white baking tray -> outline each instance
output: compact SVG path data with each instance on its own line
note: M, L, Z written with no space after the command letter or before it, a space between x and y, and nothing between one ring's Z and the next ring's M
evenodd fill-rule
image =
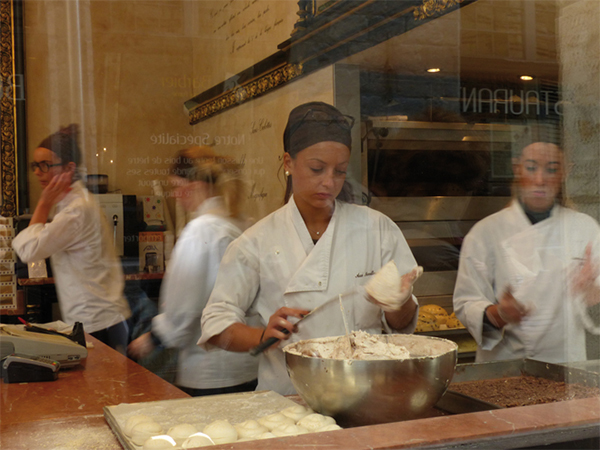
M193 425L200 431L207 425L216 420L228 420L232 425L278 412L287 408L298 404L272 391L256 391L250 392L189 398L185 399L167 400L141 403L121 404L114 406L107 406L103 408L105 418L111 428L124 448L128 450L139 450L143 447L134 444L123 432L123 428L129 417L140 414L147 415L162 426L166 435L169 428L175 425L186 423Z

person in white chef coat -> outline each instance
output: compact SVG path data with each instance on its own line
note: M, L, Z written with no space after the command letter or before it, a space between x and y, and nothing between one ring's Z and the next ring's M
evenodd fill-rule
M85 331L124 354L128 341L128 328L126 320L131 314L126 298L123 294L124 279L120 262L116 254L106 220L97 202L84 185L78 172L78 166L81 160L81 153L78 143L79 128L75 123L47 137L34 151L34 160L30 165L43 189L28 227L17 235L11 244L23 262L34 262L50 257L62 319L67 324L82 322ZM53 215L52 222L46 222Z
M217 346L231 351L246 352L271 337L282 340L259 356L258 390L270 390L290 395L294 390L286 370L282 348L286 339L293 342L304 339L345 334L343 317L339 307L319 313L295 327L295 321L311 310L344 293L343 304L350 330L360 329L373 333L390 332L411 333L415 328L418 308L416 299L412 294L412 284L418 275L415 260L399 228L386 216L368 208L336 200L343 187L350 158L352 118L343 115L333 106L320 102L309 102L291 110L285 131L283 164L291 196L285 205L250 228L230 245L224 256L210 300L202 315L202 336L198 344L206 347ZM384 311L360 289L380 268L391 260L395 261L399 274L403 274L397 306ZM250 313L258 313L262 326L250 326L245 317Z
M463 322L478 344L476 361L483 361L530 358L548 362L580 361L586 359L585 330L598 331L589 314L589 308L600 302L599 287L600 228L597 222L590 217L565 206L564 188L565 172L565 155L557 145L544 142L535 142L526 146L513 160L515 198L509 206L477 223L467 235L462 246L453 302L457 317Z
M208 352L196 345L201 334L200 317L211 293L222 257L228 245L241 234L246 225L241 211L244 188L243 181L238 177L239 168L230 158L216 155L212 149L204 146L186 149L179 152L171 169L170 181L173 187L173 195L185 211L196 216L184 228L175 247L161 287L160 298L160 313L152 319L152 329L131 342L128 349L130 355L136 358L142 358L160 346L179 349L176 379L175 384L192 396L211 395L255 390L256 385L258 361L248 354L221 351Z

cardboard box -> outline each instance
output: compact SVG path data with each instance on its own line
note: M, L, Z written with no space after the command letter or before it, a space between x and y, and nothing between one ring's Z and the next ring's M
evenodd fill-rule
M150 273L164 272L164 232L139 232L139 266L141 272Z
M157 196L144 196L138 198L141 202L143 206L143 219L147 227L154 230L163 229L165 223L164 208L164 198Z

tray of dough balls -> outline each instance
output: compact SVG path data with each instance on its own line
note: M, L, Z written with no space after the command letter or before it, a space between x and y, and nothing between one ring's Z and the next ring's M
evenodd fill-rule
M272 391L250 392L141 403L125 404L104 407L104 417L124 448L129 450L168 449L183 449L302 434L340 429L333 418L319 414Z

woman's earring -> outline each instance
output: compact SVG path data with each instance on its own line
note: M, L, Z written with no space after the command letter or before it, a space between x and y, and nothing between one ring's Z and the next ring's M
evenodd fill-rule
M286 177L289 177L290 175L290 173L287 169L284 173Z

